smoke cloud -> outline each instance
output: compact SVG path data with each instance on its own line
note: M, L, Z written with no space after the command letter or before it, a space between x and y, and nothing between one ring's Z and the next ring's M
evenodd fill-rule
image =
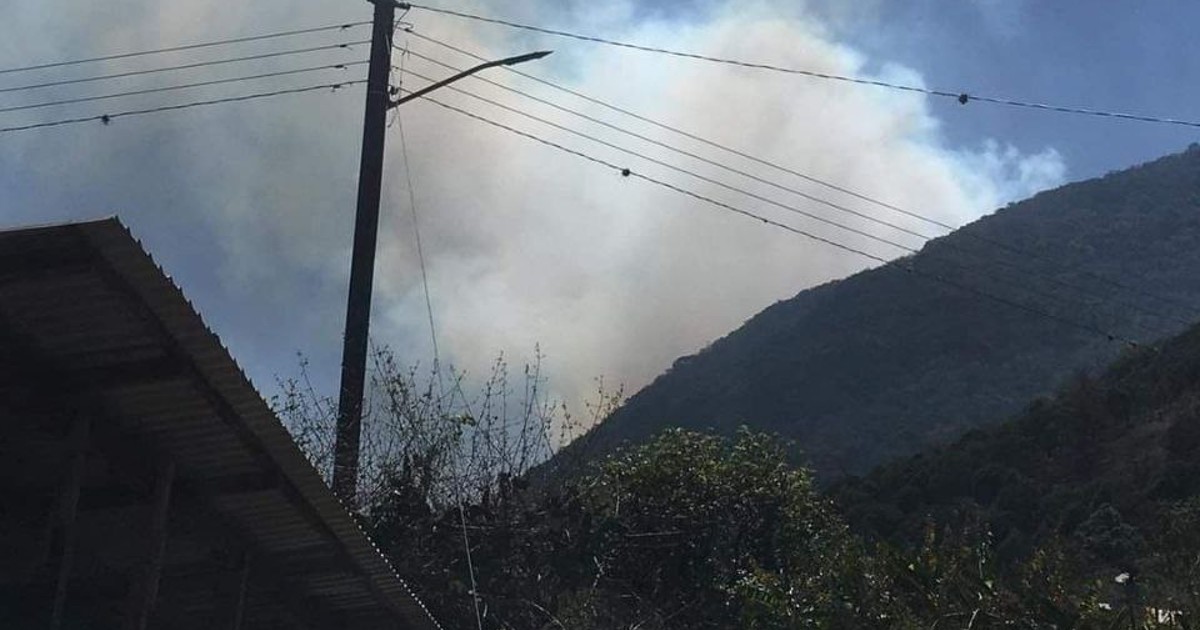
M410 171L442 360L479 376L500 352L515 363L526 361L540 345L552 393L576 405L593 391L596 376L636 390L682 355L694 352L768 305L811 286L867 268L873 261L761 223L442 109L431 102L407 104L390 130L373 336L414 361L430 362L432 349L405 167ZM344 298L361 121L361 86L339 95L320 94L21 135L0 138L0 182L12 203L0 208L4 224L121 213L179 280L261 384L273 373L287 373L293 349L313 354L332 392ZM555 55L525 70L685 130L956 226L1065 179L1064 161L1052 147L1028 151L984 138L975 147L949 146L926 97L540 37L415 11L406 17L417 32L493 57L555 47ZM685 19L632 3L517 2L504 5L504 14L663 47L834 73L921 84L919 71L865 56L836 38L815 14L786 2L706 4ZM15 11L20 37L0 45L2 65L211 39L213 34L261 32L273 24L323 24L369 15L364 7L182 3L125 0L98 6L69 0L70 9L31 4ZM905 251L843 231L445 90L435 98L618 165L886 258ZM920 241L634 139L474 80L459 86L533 114L766 197L919 249ZM742 170L927 233L937 232L919 223L499 71L486 77ZM471 60L399 34L396 43L463 68ZM449 72L412 56L403 58L404 69L432 77ZM364 67L321 75L358 79ZM363 45L340 59L367 57ZM424 83L405 73L406 87Z

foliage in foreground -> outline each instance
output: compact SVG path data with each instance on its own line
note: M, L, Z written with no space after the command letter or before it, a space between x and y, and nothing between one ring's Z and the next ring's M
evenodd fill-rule
M784 446L774 438L742 429L733 440L673 429L646 444L617 453L553 491L536 492L510 477L465 509L434 512L402 475L395 477L389 499L371 507L371 526L404 575L408 575L445 625L474 628L477 604L482 627L499 629L836 628L1086 628L1129 627L1132 614L1137 628L1187 628L1190 616L1154 611L1170 599L1170 611L1193 612L1182 600L1155 586L1151 573L1121 587L1108 576L1087 575L1064 542L1047 542L1020 564L1002 565L983 523L951 531L929 524L920 543L910 548L868 544L853 536L828 501L815 489L809 472L788 466ZM1196 544L1192 530L1180 532L1175 544ZM464 548L464 529L470 545L474 587ZM1175 591L1188 586L1172 581Z
M553 449L552 432L571 429L566 412L544 400L537 365L527 367L514 395L501 360L478 396L469 399L456 376L447 387L436 378L419 385L416 370L400 370L386 351L376 356L361 489L364 523L446 627L566 630L704 628L1192 628L1200 602L1200 500L1176 491L1155 515L1159 528L1134 530L1116 506L1088 510L1075 528L1033 530L1014 554L1012 506L1033 505L1008 488L993 492L1002 510L910 511L906 526L888 528L898 536L863 538L848 529L840 512L815 486L810 472L789 465L791 447L772 437L742 429L732 439L674 429L602 459L554 457L554 474L546 474L544 460ZM328 472L328 444L332 429L332 404L293 382L280 406L317 466ZM1101 436L1140 423L1096 420L1103 408L1092 388L1068 390L1060 416ZM1152 370L1132 370L1158 385L1140 417L1163 408L1178 416L1177 392ZM1194 384L1193 371L1167 347L1154 361L1167 363L1180 384ZM962 460L957 476L972 482L991 468ZM977 464L1010 452L1037 453L1029 446L1022 449L975 449ZM603 418L620 399L601 395L592 419ZM1063 430L1057 447L1092 443ZM1192 444L1174 433L1168 455ZM904 502L916 495L908 491L883 494ZM1147 389L1122 380L1128 392Z

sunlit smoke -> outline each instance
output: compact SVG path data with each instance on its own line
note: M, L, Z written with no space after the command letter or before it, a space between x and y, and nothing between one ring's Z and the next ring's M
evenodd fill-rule
M540 344L552 393L578 407L600 377L635 391L681 356L693 353L771 303L876 262L779 229L420 101L402 111L442 362L481 376L500 352L516 364L529 359ZM345 291L361 122L361 88L342 95L316 95L13 138L0 149L37 201L0 209L5 223L121 213L166 265L258 378L294 368L284 348L313 354L332 392ZM492 58L553 47L556 55L521 69L729 146L952 225L964 224L1005 203L1064 180L1064 163L1052 148L1021 149L983 138L973 147L952 146L943 138L927 97L554 39L415 11L404 17L418 32ZM635 3L520 2L503 5L504 15L663 47L832 73L922 83L920 71L862 55L796 2L709 3L686 19L640 10ZM72 0L50 12L27 3L8 16L24 36L0 44L0 61L51 59L212 39L213 34L262 32L269 24L306 25L365 19L369 12L331 3L186 4L123 0L100 6ZM373 335L412 362L431 363L432 349L397 123L390 128ZM435 98L611 163L887 259L906 251L846 232L445 90ZM634 139L470 79L458 87L767 198L918 249L919 240ZM496 70L486 77L747 172L921 232L940 233L935 228ZM396 44L462 68L474 61L400 33ZM434 78L450 71L397 52L395 65ZM397 71L393 80L421 86L421 79ZM368 34L362 29L320 40L339 41ZM338 59L366 58L362 45ZM356 78L362 69L320 76ZM498 6L477 4L473 10L498 14Z

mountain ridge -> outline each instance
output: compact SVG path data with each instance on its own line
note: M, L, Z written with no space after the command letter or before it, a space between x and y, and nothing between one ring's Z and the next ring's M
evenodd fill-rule
M1096 369L1115 357L1128 339L1142 342L1176 333L1200 316L1200 284L1190 280L1200 273L1200 227L1194 219L1200 206L1200 146L1192 145L1186 151L1092 180L1072 183L1010 205L947 235L929 241L919 253L810 289L771 305L697 353L679 359L579 442L604 451L624 441L639 441L668 425L730 432L743 423L797 440L807 462L825 480L865 471L875 465L955 438L968 430L1012 415L1028 400L1046 393L1073 371Z

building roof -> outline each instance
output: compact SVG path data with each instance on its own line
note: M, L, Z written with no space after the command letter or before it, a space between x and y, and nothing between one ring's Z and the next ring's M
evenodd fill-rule
M166 547L155 617L164 627L210 627L230 609L228 591L245 592L244 627L440 628L311 465L272 410L184 296L117 219L0 232L0 439L0 487L14 509L0 512L0 580L29 607L54 581L53 552L36 553L58 506L72 418L88 416L91 428L77 518L81 525L65 606L94 620L119 613L108 601L130 590L125 575L140 565L157 465L168 461L175 472ZM243 591L237 585L243 574L249 586Z

